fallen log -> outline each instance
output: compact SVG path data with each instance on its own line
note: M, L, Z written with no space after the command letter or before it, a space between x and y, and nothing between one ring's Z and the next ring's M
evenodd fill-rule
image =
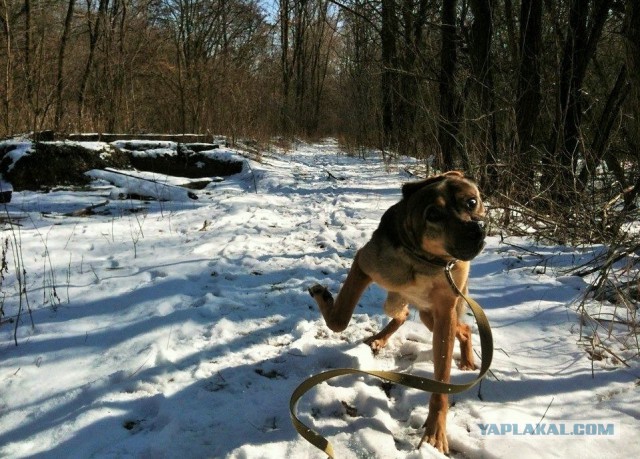
M156 180L139 177L134 175L111 169L101 170L94 169L86 172L86 176L96 179L102 179L112 184L117 187L124 189L128 195L134 195L151 198L161 201L179 201L198 200L197 195L191 191L179 186L173 185Z
M93 215L96 213L94 210L101 207L108 205L110 201L106 200L104 202L92 205L70 212L64 214L64 216L75 217L80 217Z

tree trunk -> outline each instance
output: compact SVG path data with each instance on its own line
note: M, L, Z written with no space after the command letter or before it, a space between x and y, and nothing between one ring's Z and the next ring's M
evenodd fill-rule
M628 77L630 85L629 97L631 110L633 115L629 121L630 125L628 130L629 134L629 143L636 146L635 151L640 143L640 3L636 0L626 0L626 18L624 30L625 56L626 66L628 70ZM635 184L632 189L625 195L625 208L630 209L634 206L638 195L640 194L640 172L636 166L636 175L635 180L630 181Z
M31 0L24 0L25 27L24 34L24 69L26 89L26 101L32 113L33 118L30 123L30 129L34 131L36 130L37 107L34 106L33 87L33 72L31 60L32 35L31 18Z
M550 173L555 167L548 167L545 176L545 185L551 187L553 201L563 203L575 192L574 179L579 157L580 135L583 105L581 92L588 65L594 54L613 0L599 0L590 18L589 14L589 0L572 0L569 15L569 22L560 71L558 110L551 140L549 152L557 157L551 166L557 166L557 174Z
M84 107L89 76L93 65L95 54L96 45L100 36L101 25L105 15L109 0L100 0L95 22L93 28L91 25L91 14L87 12L89 37L89 53L81 79L80 89L78 95L78 106L77 108L78 126L81 127L83 122L84 111Z
M455 76L457 64L456 25L456 8L457 0L443 0L441 19L441 45L439 93L440 97L439 105L440 113L438 140L441 149L442 161L443 170L455 169L456 165L456 159L459 155L458 140L461 105L455 85ZM462 167L466 170L470 170L470 164L466 155L462 154Z
M68 7L65 19L63 31L60 42L58 58L56 89L56 104L54 124L54 130L59 132L61 122L64 104L63 97L65 83L64 76L64 68L66 48L71 26L75 4L75 0L69 0Z
M279 14L280 16L280 44L281 52L280 59L282 80L281 84L282 94L281 92L282 101L280 117L281 131L286 135L290 134L291 127L290 125L289 98L291 82L291 68L289 54L289 29L290 7L289 0L280 0Z
M586 153L585 164L580 173L579 180L580 189L584 189L590 177L593 173L598 165L606 154L606 148L614 123L620 114L622 105L628 93L627 74L624 64L619 72L614 86L610 93L601 115L591 146L590 151ZM622 177L621 185L626 188L624 176L616 178L620 181Z
M382 16L381 35L382 57L382 79L381 83L382 101L383 148L395 148L397 145L397 138L395 134L394 118L396 94L395 95L396 81L397 58L396 39L398 32L398 27L395 0L382 0Z
M508 44L511 56L512 62L517 62L519 54L518 53L518 41L516 37L516 34L514 22L514 13L513 4L512 0L504 0L504 13L508 37ZM528 0L523 0L524 3Z
M630 103L629 105L633 115L630 120L629 132L632 142L636 145L640 144L640 2L636 0L627 0L626 11L626 19L624 29L625 60L627 69L630 86Z
M496 107L494 90L493 65L491 52L493 32L493 9L492 0L471 0L470 4L474 19L471 30L471 65L480 102L481 116L487 121L482 123L483 138L482 145L486 152L484 160L486 169L481 172L481 185L483 189L490 190L495 187L498 182L498 173L497 169L498 155L496 116Z
M520 38L519 53L520 57L516 103L515 107L517 136L516 144L517 160L511 164L512 171L525 183L529 183L533 179L534 157L533 145L536 125L540 113L541 95L541 83L540 60L542 29L542 0L522 0L520 15Z
M11 104L13 93L12 87L13 75L13 52L11 44L13 40L10 20L11 16L10 7L5 1L3 5L4 13L2 20L3 30L5 37L5 48L6 56L4 82L5 89L3 97L4 126L3 127L6 133L9 133L12 126L12 104Z
M304 0L294 0L294 10L295 14L294 21L295 26L293 37L293 52L294 84L294 100L295 118L298 122L296 128L298 131L306 118L304 111L304 103L307 91L305 74L307 70L307 61L308 55L305 48L307 37L308 18L305 10L306 4Z

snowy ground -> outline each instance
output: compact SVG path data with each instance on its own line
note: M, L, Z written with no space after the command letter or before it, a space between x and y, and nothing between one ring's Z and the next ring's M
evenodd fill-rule
M111 195L109 187L85 192L15 193L6 211L22 223L1 233L19 244L27 272L27 287L35 328L24 314L19 324L17 348L13 341L13 324L0 324L0 457L147 458L288 458L324 456L296 434L289 421L288 402L292 390L309 375L334 367L399 370L428 375L432 370L430 334L415 316L394 337L387 348L375 358L361 341L386 323L380 305L385 294L373 286L365 294L347 331L334 335L324 325L305 288L319 281L337 292L356 250L368 239L385 209L398 200L400 183L409 179L404 163L387 166L373 155L365 161L341 155L335 143L301 145L293 151L265 157L263 163L248 162L244 173L197 192L198 201L170 202L110 201L103 216L67 217L62 214L104 201ZM627 368L609 359L592 362L579 341L579 320L570 302L586 287L581 278L562 275L561 269L589 258L591 252L558 247L533 247L527 241L492 237L472 266L471 294L482 304L492 325L496 349L491 374L478 389L453 397L447 423L452 458L635 457L640 449L639 367ZM416 450L427 413L427 394L365 378L345 377L320 386L298 404L300 419L328 437L340 458L412 458L443 457L428 445ZM536 425L550 423L616 424L614 435L489 435L479 426ZM18 301L12 252L2 289L6 316L14 315ZM454 382L472 377L453 368Z

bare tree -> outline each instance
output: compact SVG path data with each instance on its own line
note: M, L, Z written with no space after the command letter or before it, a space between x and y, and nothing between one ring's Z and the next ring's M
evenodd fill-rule
M4 69L4 87L2 92L4 96L2 101L3 105L3 115L5 132L10 132L11 125L13 86L14 58L12 44L13 39L11 26L12 4L11 0L2 0L2 29L4 37L5 64Z
M382 109L383 147L389 147L396 148L398 141L395 125L396 101L399 96L397 93L397 85L396 70L398 66L396 39L399 30L395 0L382 0L382 22L381 31L382 65L382 81L381 85Z
M609 15L613 0L572 0L570 4L568 25L560 68L556 116L550 141L549 156L545 158L548 166L545 170L544 184L555 191L553 200L557 202L566 202L569 197L568 191L574 190L573 184L580 154L581 126L584 103L582 93L583 85L589 64L594 56L604 25Z
M279 13L280 29L280 59L282 80L281 125L284 132L288 134L291 129L298 130L308 135L314 135L318 129L323 95L328 68L337 26L335 18L329 9L329 2L325 0L310 2L303 0L281 0Z
M459 157L462 161L463 170L471 170L471 165L467 152L459 147L459 138L462 107L462 102L456 87L457 51L457 39L456 16L457 0L443 0L441 18L441 41L439 95L440 118L438 134L438 140L441 150L443 170L455 169Z
M86 10L88 41L88 55L81 78L80 88L78 92L77 111L78 125L82 124L84 115L86 94L89 78L96 54L96 49L101 32L102 24L109 4L109 0L99 0L97 12L94 13L93 9L94 5L92 0L86 0Z
M380 107L385 104L384 99L380 94L385 94L380 88L382 80L386 78L387 73L383 68L382 77L379 77L379 43L380 31L373 20L376 14L370 3L362 0L357 0L349 11L344 11L345 38L340 58L340 65L345 71L341 73L339 81L339 92L342 96L338 117L344 120L344 140L346 144L362 150L368 145L379 145L386 149L388 143L381 138L390 133L381 127Z
M513 168L512 173L519 176L526 184L533 179L534 155L533 143L536 126L538 122L542 98L541 91L541 69L542 17L542 0L522 0L519 18L520 33L519 46L519 63L517 77L517 89L515 103L516 127L517 136L515 148L519 159L512 164Z
M485 190L492 190L498 182L498 137L496 121L496 104L495 100L492 49L492 42L494 34L493 4L492 0L471 0L470 5L474 20L471 27L470 59L472 72L474 77L476 91L480 102L480 114L482 121L480 147L486 152L484 160L485 167L481 174L481 184Z
M66 82L64 75L65 57L72 21L75 5L75 0L69 0L62 33L60 40L58 55L57 68L56 95L56 103L54 125L55 130L59 130L61 126L61 122L64 104L63 93Z
M629 150L637 152L640 144L640 3L633 0L626 0L625 5L624 44L626 69L628 69L629 87L629 102L630 110L633 116L629 117L629 125L627 131ZM626 209L632 209L636 204L636 200L640 194L640 168L636 162L635 172L635 176L628 181L631 185L626 187L624 191L624 203ZM613 155L609 150L607 156Z
M24 70L26 89L26 94L25 96L28 106L33 108L33 77L32 72L31 49L32 44L31 7L31 0L24 0L24 48L23 52Z

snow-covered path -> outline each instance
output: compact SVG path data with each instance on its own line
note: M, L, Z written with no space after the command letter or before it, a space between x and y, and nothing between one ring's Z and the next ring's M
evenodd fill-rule
M380 306L385 294L375 285L366 292L347 331L336 335L326 328L305 288L318 281L337 292L356 250L369 239L383 212L400 197L400 183L411 179L403 170L410 160L386 165L375 155L364 161L341 154L337 145L330 141L264 157L263 163L250 162L244 173L198 192L197 202L110 201L107 215L62 218L62 213L106 200L109 189L83 192L16 193L7 211L22 218L22 225L2 234L19 242L27 271L27 287L35 324L33 331L23 315L15 348L12 325L0 325L0 457L149 458L275 458L324 457L295 433L288 418L290 392L306 377L332 367L403 370L428 376L432 370L430 334L414 315L375 358L361 341L386 323ZM529 242L493 236L472 267L471 293L484 307L492 325L496 349L491 374L479 388L453 397L447 425L453 458L634 457L640 449L639 365L629 369L608 360L593 363L578 342L580 322L569 304L585 287L582 279L559 275L555 270L590 255L565 247L535 247L535 254L518 249ZM323 384L299 403L300 418L329 438L341 458L365 457L394 458L442 457L429 446L416 450L427 413L427 394L365 378L345 377ZM615 436L484 435L481 426L534 425L549 422L615 423ZM2 288L7 316L16 312L15 271L12 264ZM453 367L454 381L471 377ZM53 302L53 285L61 304Z

